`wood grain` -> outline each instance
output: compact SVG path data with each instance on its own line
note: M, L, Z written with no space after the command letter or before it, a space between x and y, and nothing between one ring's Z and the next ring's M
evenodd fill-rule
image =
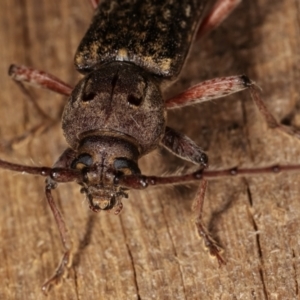
M191 205L197 186L153 189L142 192L131 192L129 200L124 201L124 212L118 217L108 213L92 214L75 184L61 185L54 195L63 213L75 246L74 264L62 285L49 293L48 299L299 299L300 270L299 257L300 202L299 173L219 180L210 182L204 209L205 222L215 238L225 249L226 267L218 268L217 262L209 257L196 233L192 219ZM262 87L264 100L276 118L300 127L299 102L300 63L299 1L279 0L254 0L243 2L227 21L210 35L195 43L179 81L166 91L166 96L173 95L198 82L209 78L246 73ZM73 66L73 54L90 21L92 10L87 1L62 0L57 2L32 0L0 1L1 24L0 29L1 116L0 139L7 139L17 136L43 120L6 74L10 63L23 64L45 70L74 85L79 78ZM0 299L42 299L41 286L46 278L50 277L60 258L62 251L58 232L43 193L44 179L32 176L17 175L7 171L0 171L1 180L0 191L1 210L0 215ZM268 129L246 91L233 96L190 108L174 111L169 114L169 125L187 134L208 151L211 169L235 167L299 163L300 145L298 140ZM44 134L38 136L11 152L5 152L0 156L11 161L32 165L51 165L66 146L59 123ZM189 165L163 151L151 154L140 163L145 174L160 174L174 171ZM47 91L31 89L42 108L53 117L58 116L65 99Z

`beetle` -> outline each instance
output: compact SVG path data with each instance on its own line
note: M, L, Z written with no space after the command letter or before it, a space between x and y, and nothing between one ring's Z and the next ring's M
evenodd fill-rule
M56 218L57 223L62 227L63 221L52 199L51 190L56 187L58 182L77 181L82 187L81 191L86 194L91 209L95 211L115 209L116 215L122 210L122 198L126 198L126 190L132 188L142 189L148 185L187 182L199 180L204 176L217 176L217 174L203 170L208 164L206 155L199 147L188 138L165 125L165 108L188 105L197 102L205 101L199 95L205 94L205 100L228 93L250 88L254 98L259 102L259 97L252 82L244 76L238 76L212 80L191 89L186 92L163 103L160 93L160 84L165 80L172 80L178 75L188 51L180 58L172 58L171 62L177 61L177 67L165 68L170 62L159 55L157 64L142 52L144 58L147 57L147 62L131 53L122 47L111 56L106 57L95 48L105 49L94 43L100 40L99 36L93 37L93 24L79 48L76 57L76 64L79 70L86 75L74 90L50 75L26 67L12 66L9 73L15 80L32 82L51 89L49 82L57 84L53 87L63 94L72 93L63 115L63 127L66 138L70 146L62 155L53 168L28 167L1 161L0 167L18 171L47 176L46 187L47 198ZM168 178L145 177L141 175L137 162L140 157L156 148L160 144L177 155L200 165L200 170L192 174ZM59 278L65 266L69 264L70 249L68 243L64 242L65 252L62 262L56 274L43 286L46 291L52 283ZM124 111L129 111L127 122L131 122L128 127L124 121L121 125L113 119L114 115L123 116ZM107 2L101 2L93 23L96 28L100 27L96 20L100 19L100 13ZM186 44L188 48L196 32L196 26L191 30L191 24L188 31L190 36ZM110 95L115 93L121 97L118 105L108 104L114 100ZM209 246L222 263L222 258L218 255L219 249L213 243ZM279 167L256 170L260 172L278 171ZM199 12L193 21L197 25L201 9L190 9ZM63 242L67 239L65 228L61 228ZM101 120L107 122L100 125L95 121L100 116ZM99 103L97 99L109 99L108 103ZM222 89L217 95L212 93L217 87ZM230 170L225 174L235 174L237 170ZM139 114L140 108L149 114ZM95 101L99 107L90 108ZM192 93L200 93L195 97L190 97ZM98 87L97 82L103 82L103 86ZM198 1L199 8L205 2ZM98 66L99 57L104 60ZM135 123L144 125L139 128ZM124 8L120 6L120 11L124 12ZM116 28L115 32L122 32ZM177 48L175 55L179 53ZM156 50L155 55L160 53ZM61 88L58 83L62 84Z

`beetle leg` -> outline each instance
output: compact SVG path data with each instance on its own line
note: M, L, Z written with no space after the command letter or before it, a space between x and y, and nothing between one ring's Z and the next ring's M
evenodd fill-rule
M180 133L169 127L166 127L164 136L161 142L162 146L163 146L174 154L178 156L183 159L187 160L204 167L208 167L208 160L207 156L197 144L185 135Z
M69 267L72 261L71 257L72 243L62 216L53 199L51 191L56 188L58 182L68 182L78 180L81 175L74 170L68 168L76 154L72 149L68 148L63 153L55 164L53 168L43 167L34 167L16 164L1 160L0 161L0 168L7 169L18 172L44 176L47 176L46 181L45 193L47 200L57 224L64 250L64 253L60 263L55 273L42 287L42 291L46 294L53 284L58 283L64 274L67 267Z
M174 97L166 100L165 104L167 109L179 108L190 105L197 104L215 99L224 97L231 94L247 89L251 85L253 84L246 76L242 75L233 76L217 78L205 81L194 86Z
M235 168L224 170L212 170L200 169L194 172L182 175L161 177L153 176L146 176L138 174L121 176L115 178L115 184L130 189L144 189L150 186L182 184L185 183L199 181L203 181L196 196L194 208L197 210L197 216L195 220L195 223L197 227L198 233L204 240L205 245L209 250L211 255L216 257L220 266L225 263L225 262L220 253L221 249L210 236L202 222L202 212L206 188L208 179L215 179L220 177L241 176L249 176L276 173L288 171L300 171L300 165L286 165L284 166L273 166L269 167L241 169Z
M280 124L269 111L262 99L259 92L259 88L245 75L240 75L238 76L234 76L211 79L198 84L194 86L174 97L166 100L165 104L167 109L181 108L185 106L197 104L219 98L247 89L249 89L252 99L266 122L269 128L276 129L286 134L300 138L300 131L292 127Z
M188 182L202 181L199 190L196 195L194 208L197 212L197 216L195 222L199 236L203 238L206 247L208 248L211 255L217 258L219 265L225 264L225 262L221 255L221 249L211 237L204 225L202 221L202 213L205 194L208 179L216 178L226 176L237 176L258 175L272 173L278 173L281 171L300 171L300 165L291 165L289 166L278 166L258 168L240 169L235 168L226 170L220 170L212 171L201 169L195 172L182 175L161 177L139 175L141 174L129 175L123 176L115 179L115 184L123 187L135 189L144 189L150 186L177 184L181 184Z
M20 82L26 82L32 85L38 86L38 87L47 89L66 96L70 96L73 89L71 86L65 83L56 77L48 73L25 66L21 66L11 65L8 72L10 77L12 77L15 81Z
M62 216L52 197L51 190L56 188L56 182L52 180L49 176L46 180L46 186L45 191L47 200L52 212L59 230L60 235L64 250L64 253L60 262L53 276L43 284L42 288L43 294L47 294L52 285L59 283L65 273L65 270L71 265L72 259L71 251L72 249L72 243L69 234Z
M209 251L212 256L217 258L219 265L220 266L226 263L222 256L221 255L222 250L218 245L213 239L210 234L207 230L203 223L202 219L202 215L203 207L205 196L207 185L207 181L203 180L197 193L195 198L193 207L197 214L195 221L195 224L199 235L204 241L205 246L207 247Z
M92 6L92 8L96 9L99 4L100 0L89 0L89 1Z
M251 86L250 88L251 96L256 105L267 124L269 128L279 130L279 131L289 135L297 138L300 139L300 131L296 128L292 126L287 126L282 124L278 122L268 109L267 107L260 96L260 94L255 86Z
M28 89L26 89L22 82L24 82L59 93L68 96L72 93L73 88L52 75L29 67L21 66L11 65L9 69L9 74L22 91L29 101L33 104L35 108L44 120L39 124L28 130L19 136L9 140L2 140L0 143L0 147L4 150L10 150L24 141L36 134L43 132L57 121L52 119L40 108L33 96Z
M232 12L236 7L240 4L241 0L218 0L210 11L209 13L203 20L200 24L200 26L196 35L196 39L200 38L220 25Z

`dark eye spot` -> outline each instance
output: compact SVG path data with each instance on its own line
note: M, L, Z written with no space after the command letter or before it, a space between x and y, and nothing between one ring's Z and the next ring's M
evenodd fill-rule
M81 169L85 167L91 166L93 164L93 160L91 156L88 154L82 153L84 154L80 154L71 164L71 168L76 169Z
M89 101L93 100L96 96L96 93L92 92L88 92L90 93L83 93L82 97L82 101L86 102Z
M141 103L143 98L141 97L137 97L133 95L128 95L127 102L128 100L128 103L134 106L139 106Z

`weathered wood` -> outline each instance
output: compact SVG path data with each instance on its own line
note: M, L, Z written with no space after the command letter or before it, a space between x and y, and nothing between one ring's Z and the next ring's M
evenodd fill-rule
M206 201L204 219L214 236L225 249L226 266L221 268L203 250L202 242L197 236L192 220L191 205L197 188L163 188L131 193L131 199L124 201L124 212L118 217L106 213L94 214L89 212L87 205L75 184L61 185L55 194L75 244L75 262L62 286L51 291L47 299L297 299L299 295L299 254L300 174L294 173L248 178L216 180L210 183ZM219 29L195 44L179 81L165 93L171 96L200 81L214 77L246 73L262 87L264 100L279 120L291 115L290 121L300 127L298 110L300 69L299 1L256 0L243 2L234 13ZM0 138L4 139L19 135L42 120L17 87L6 75L10 63L24 64L48 71L73 85L79 77L73 66L73 54L90 21L92 10L87 1L47 1L0 1L1 26L0 41L1 61L0 65L1 115ZM0 218L0 299L39 299L43 297L40 288L45 279L51 275L61 255L62 250L58 232L43 193L43 179L0 170L1 181L0 190L1 207ZM299 162L300 144L297 140L268 129L247 93L246 92L209 103L171 112L168 124L187 134L209 152L211 169L238 166L257 166ZM59 125L10 153L4 153L0 156L19 163L50 166L66 146ZM142 169L148 174L159 174L188 165L163 151L162 155L152 154L142 161ZM50 92L31 89L45 111L54 117L58 115L65 99Z

